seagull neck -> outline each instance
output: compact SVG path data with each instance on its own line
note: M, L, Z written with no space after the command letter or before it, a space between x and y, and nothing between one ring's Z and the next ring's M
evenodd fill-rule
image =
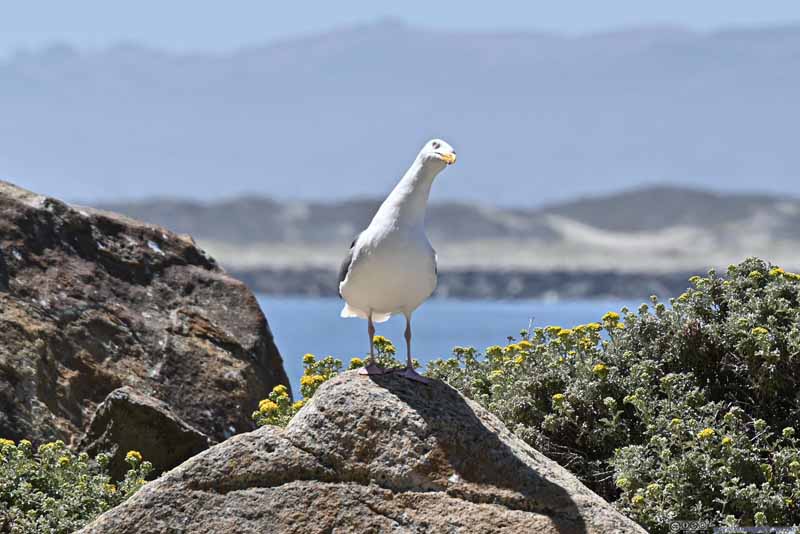
M431 187L434 179L441 169L429 163L424 163L417 158L409 169L380 208L379 212L397 220L398 224L409 225L424 225L425 214Z

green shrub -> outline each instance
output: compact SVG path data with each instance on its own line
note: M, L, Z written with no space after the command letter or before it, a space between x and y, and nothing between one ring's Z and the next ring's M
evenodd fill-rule
M115 485L105 471L109 457L101 453L93 462L85 453L75 455L60 441L41 445L35 453L29 441L23 440L18 444L6 439L0 439L0 532L19 533L70 533L80 528L96 516L123 501L139 489L152 468L149 462L142 461L141 455L135 451L130 451L125 460L132 466L123 480Z
M636 311L609 312L599 322L566 329L554 326L522 332L520 342L488 348L482 357L472 348L455 348L453 357L430 363L428 375L444 380L495 413L522 438L578 475L583 481L653 533L667 532L670 520L702 519L722 525L800 524L800 452L794 429L800 409L800 276L750 258L741 264L729 268L726 279L711 271L707 277L692 277L693 287L666 305L653 298Z

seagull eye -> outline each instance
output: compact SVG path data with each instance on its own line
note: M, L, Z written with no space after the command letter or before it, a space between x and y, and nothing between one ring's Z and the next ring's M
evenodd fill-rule
M434 142L433 141L432 146L435 149L439 149L441 145L441 144L437 142Z

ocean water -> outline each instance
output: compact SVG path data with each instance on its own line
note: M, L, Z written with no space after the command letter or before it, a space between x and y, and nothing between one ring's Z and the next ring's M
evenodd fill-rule
M449 355L454 346L473 346L481 350L491 345L507 343L507 336L518 336L520 330L533 326L557 325L566 327L598 320L608 310L618 311L623 305L635 310L639 302L592 300L568 301L490 301L443 299L434 299L423 304L414 314L412 321L412 355L425 366L428 361ZM369 341L366 321L352 318L344 319L339 317L343 302L334 298L293 298L259 295L258 300L267 317L283 359L285 368L296 396L299 391L299 380L303 373L302 356L308 352L320 357L330 355L343 360L346 367L351 357L364 357L369 352ZM376 325L377 333L391 339L398 349L398 356L405 357L404 319L401 315Z

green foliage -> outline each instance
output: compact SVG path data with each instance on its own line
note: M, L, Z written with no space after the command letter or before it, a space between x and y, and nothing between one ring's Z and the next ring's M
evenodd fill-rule
M130 451L126 457L130 469L123 480L115 484L106 473L109 457L104 454L98 455L93 462L86 453L74 454L60 441L41 445L35 453L30 441L24 440L17 444L10 440L0 439L0 531L16 534L33 533L68 533L77 530L101 513L119 504L139 489L152 469L150 462L143 461L138 451Z
M329 356L319 360L312 354L303 355L304 373L300 381L302 399L295 402L291 401L286 387L282 385L276 386L266 399L260 401L258 410L252 413L252 417L257 426L262 426L267 424L284 427L291 419L313 396L316 391L323 383L341 372L343 365L342 361ZM373 341L376 352L376 362L383 367L391 369L405 367L395 359L396 349L390 340L382 336L375 336ZM356 369L364 366L364 360L355 356L350 362L348 370ZM420 366L415 360L415 367Z
M590 486L653 533L667 532L670 520L704 519L718 525L800 524L800 454L794 428L800 408L797 382L800 378L800 275L786 272L755 258L729 268L726 279L713 272L690 280L693 287L666 305L653 298L636 311L608 312L600 322L566 329L554 326L522 332L519 342L488 348L482 357L472 348L455 348L453 357L431 363L428 375L443 379L496 414L521 437L575 473Z

